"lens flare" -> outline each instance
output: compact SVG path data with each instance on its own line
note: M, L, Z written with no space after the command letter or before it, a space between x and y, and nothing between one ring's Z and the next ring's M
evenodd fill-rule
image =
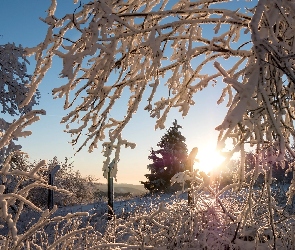
M196 159L199 160L195 163L194 168L204 172L207 173L209 173L215 169L223 162L224 158L224 157L219 154L215 149L215 147L208 146L206 147L200 148L197 157L196 155Z

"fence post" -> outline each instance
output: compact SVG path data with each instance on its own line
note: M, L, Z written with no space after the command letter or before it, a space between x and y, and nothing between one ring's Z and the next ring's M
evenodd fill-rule
M56 172L60 169L60 165L56 165L49 173L48 184L52 186L54 185L54 180ZM48 208L50 211L53 207L54 203L54 191L50 189L48 189Z
M191 151L188 157L187 162L187 169L191 174L193 171L193 167L195 160L195 158L198 152L198 148L196 147L194 147ZM189 206L193 205L194 202L193 197L192 191L190 190L192 186L191 183L191 181L189 181L188 186L189 191L188 192L188 204Z
M111 177L111 172L113 169L115 162L114 160L109 164L108 169L108 220L111 220L114 214L114 208L113 204L114 200L114 190L113 181L113 177Z

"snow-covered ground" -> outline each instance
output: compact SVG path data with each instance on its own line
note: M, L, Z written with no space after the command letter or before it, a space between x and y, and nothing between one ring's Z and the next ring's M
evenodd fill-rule
M129 199L117 201L114 201L114 209L115 215L120 216L132 212L136 209L143 208L146 210L150 210L150 209L158 206L162 202L171 204L174 200L183 200L187 199L187 193L184 193L177 197L175 195L171 194L150 195L140 196ZM108 210L108 206L106 202L99 201L94 203L63 207L59 208L56 213L60 215L64 215L68 213L83 212L88 212L91 214L96 214L102 216L106 214Z

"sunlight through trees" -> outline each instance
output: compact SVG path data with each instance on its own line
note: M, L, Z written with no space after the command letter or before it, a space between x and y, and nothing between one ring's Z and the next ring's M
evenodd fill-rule
M189 191L194 197L194 203L188 207L182 202L158 202L157 208L138 210L118 222L115 217L104 229L105 234L93 230L94 226L76 219L88 214L81 212L58 217L53 216L57 209L43 211L27 199L29 191L36 187L57 188L46 184L39 171L47 165L43 159L29 171L11 169L11 154L1 159L0 212L1 226L6 234L1 235L0 245L7 249L53 249L59 247L84 248L151 248L155 247L207 249L253 249L261 247L269 249L290 249L294 247L294 220L293 197L295 193L295 175L284 193L288 203L283 203L273 182L273 170L276 165L288 167L288 171L294 171L295 150L290 146L294 143L295 95L294 52L295 4L288 0L272 0L244 1L208 0L190 1L146 0L122 1L101 0L84 3L74 0L77 7L73 13L66 13L61 17L57 16L58 0L52 0L46 17L40 19L49 27L44 41L32 48L25 48L25 54L13 45L0 46L0 102L4 113L19 113L19 118L9 124L1 118L0 129L0 149L7 149L13 139L32 134L22 129L37 121L46 111L32 109L38 98L38 87L53 62L53 58L58 58L64 62L59 74L69 82L51 90L55 98L64 98L64 108L68 113L61 121L73 137L72 144L78 146L78 151L85 147L92 151L102 144L105 158L103 172L113 158L117 170L121 146L133 148L135 144L122 137L124 129L141 103L145 103L145 109L155 121L155 128L164 129L168 113L175 108L184 116L188 115L191 106L195 104L194 95L209 85L225 84L217 103L227 102L228 111L220 125L215 128L219 131L217 147L225 159L221 168L228 164L235 153L239 154L233 182L223 187L219 186L217 177L213 182L210 175L197 171L180 172L172 177L172 181L182 183L183 191ZM39 220L30 225L25 232L19 233L17 223L25 207L40 212ZM31 179L33 183L24 187L18 185L14 192L6 193L7 176L18 175ZM111 112L124 92L127 96L126 111L121 118L113 117ZM35 56L36 66L32 76L26 75L25 56ZM254 152L254 168L246 168L246 153L249 148ZM45 231L52 222L57 229L61 225L60 235L52 237ZM191 184L190 188L185 190L185 184L188 180ZM148 100L143 100L143 95L148 92ZM262 180L262 185L257 185L258 179ZM286 155L290 163L286 166Z

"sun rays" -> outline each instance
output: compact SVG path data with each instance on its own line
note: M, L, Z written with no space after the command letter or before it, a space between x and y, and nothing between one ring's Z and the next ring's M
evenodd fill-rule
M223 162L224 158L223 156L222 156L216 151L214 146L212 145L207 145L199 148L199 151L196 157L196 161L197 160L194 165L194 168L204 172L206 173L210 173L210 172L218 167Z

